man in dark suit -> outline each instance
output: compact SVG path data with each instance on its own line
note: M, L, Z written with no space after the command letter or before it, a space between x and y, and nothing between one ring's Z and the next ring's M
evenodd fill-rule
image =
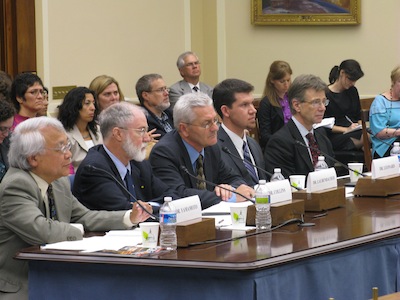
M148 74L141 77L136 84L136 93L142 107L148 112L147 119L149 130L155 130L154 134L160 134L161 137L168 132L172 131L174 127L173 122L172 111L170 110L169 91L161 75L157 74Z
M147 144L150 140L148 133L146 117L142 108L125 102L121 102L113 105L102 111L99 117L100 129L103 136L104 144L92 147L80 165L75 176L73 188L73 193L83 205L91 209L120 210L132 208L132 198L121 185L125 186L137 199L156 202L162 204L164 195L177 198L176 194L163 182L153 175L151 164L145 158ZM93 166L105 171L92 171L86 166Z
M247 186L241 177L221 159L221 150L217 144L218 118L213 106L212 99L203 93L191 93L183 96L179 99L174 108L174 116L175 130L165 135L154 147L150 155L150 161L154 171L158 177L170 186L175 188L181 197L185 197L193 195L199 195L203 209L218 203L222 200L235 202L244 201L244 197L231 193L232 188L246 197L253 197L255 193L253 189ZM216 186L204 183L204 179L218 185Z
M177 62L177 66L181 76L182 76L183 80L177 82L171 86L169 95L170 97L171 107L173 108L179 97L185 94L192 93L201 92L206 94L210 97L212 97L212 87L200 81L201 69L201 65L198 56L194 52L188 51L183 53L178 57Z
M78 240L83 238L84 229L91 231L101 231L132 228L134 225L147 219L149 215L136 205L130 210L113 212L105 211L91 211L85 207L72 195L68 178L71 155L71 147L62 124L56 118L42 117L29 119L19 124L14 131L11 141L9 156L10 167L0 185L0 299L28 299L28 265L27 261L13 259L17 252L22 249L31 246L57 242ZM141 204L151 213L151 206L146 203Z
M245 130L255 128L256 124L256 110L253 105L254 99L252 94L254 87L250 84L242 80L236 79L227 79L216 85L213 91L213 99L215 109L222 119L222 123L218 132L218 144L223 151L222 155L222 159L245 179L247 185L252 186L258 183L259 179L267 179L265 173L253 166L255 165L264 170L265 166L262 150L255 140L247 136Z
M329 156L333 156L332 145L327 137L323 128L313 130L313 124L321 122L326 108L324 107L330 102L326 98L325 91L326 85L320 78L313 75L299 75L293 82L288 92L289 101L292 114L292 118L288 123L272 136L265 149L265 158L267 170L272 172L274 168L278 167L282 169L282 173L286 178L293 174L299 174L308 175L308 173L314 171L314 167L319 156L326 152ZM334 162L327 157L325 160L329 166L333 166Z

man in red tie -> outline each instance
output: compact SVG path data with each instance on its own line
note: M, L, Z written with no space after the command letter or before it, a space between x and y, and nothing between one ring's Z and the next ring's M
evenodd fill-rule
M293 82L288 92L289 101L292 114L292 118L286 125L273 135L266 147L264 155L268 172L273 172L274 168L278 167L282 169L282 173L286 178L293 174L301 174L306 175L313 170L319 155L327 154L334 157L332 146L325 133L325 128L313 129L313 124L320 123L324 117L324 113L329 102L325 94L326 84L319 77L312 75L299 75ZM329 166L333 166L334 162L327 157L325 159Z

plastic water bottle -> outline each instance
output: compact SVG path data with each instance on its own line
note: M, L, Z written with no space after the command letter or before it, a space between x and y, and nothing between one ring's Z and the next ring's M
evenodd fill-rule
M318 156L318 161L315 166L315 171L320 171L326 169L328 169L328 166L326 162L325 161L325 157L323 156Z
M256 228L259 230L264 230L271 229L272 219L271 221L270 204L270 197L271 193L269 189L266 184L266 180L260 180L258 187L256 190L256 205L255 203L256 209Z
M161 232L160 237L160 244L161 248L169 250L176 250L177 246L176 223L177 219L177 213L175 208L172 203L172 197L164 197L164 203L160 209L160 228Z
M271 177L270 180L271 182L276 181L285 180L284 176L282 175L281 170L280 168L274 168L274 173Z
M394 142L393 145L392 150L391 148L390 155L393 156L397 156L399 160L399 171L400 169L400 143L398 142Z

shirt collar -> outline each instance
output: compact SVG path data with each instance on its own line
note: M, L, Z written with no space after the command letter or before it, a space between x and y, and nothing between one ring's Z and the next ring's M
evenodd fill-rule
M196 160L198 159L199 153L196 149L195 149L183 139L182 140L184 145L189 155L190 159L192 165L195 164ZM204 159L204 147L200 153L200 155L201 153Z
M49 184L43 179L34 173L30 171L29 172L30 174L33 178L37 184L41 192L42 197L45 198L47 197L47 191Z
M123 181L126 175L128 169L131 174L131 167L129 162L127 166L126 166L110 151L103 143L103 146L107 154L108 154L115 165L120 175Z
M243 157L243 142L246 142L247 144L247 138L245 133L243 136L243 138L242 138L228 128L222 123L221 126L225 131L231 140L241 157Z

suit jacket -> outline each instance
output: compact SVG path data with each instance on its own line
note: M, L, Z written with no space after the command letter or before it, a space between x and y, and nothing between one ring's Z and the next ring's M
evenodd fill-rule
M5 168L2 172L2 170L0 170L0 183L5 173L8 169L9 168L8 155L10 143L10 136L7 136L0 145L0 161L3 165L4 163Z
M283 111L281 107L276 107L272 105L267 97L264 97L261 101L258 109L257 116L259 127L260 141L260 145L264 150L271 136L285 125L284 120Z
M218 203L222 200L214 193L214 186L207 185L207 190L200 190L196 188L196 179L190 176L180 168L184 165L192 175L196 176L191 163L189 155L183 142L179 134L176 129L168 133L154 146L150 155L150 162L156 175L167 184L175 189L180 197L186 197L194 195L199 195L203 209ZM236 187L246 182L230 167L221 159L221 150L217 144L204 148L204 171L206 180L210 181L216 184L229 184Z
M164 136L166 133L163 126L162 125L155 114L154 114L143 105L141 106L148 112L147 119L149 130L156 128L155 134L161 134L160 138ZM174 128L173 117L171 109L168 109L164 111L168 117L168 123L172 126L170 127Z
M292 119L285 125L285 126L272 136L265 149L265 159L267 170L273 174L273 169L278 167L281 168L283 176L286 178L293 174L299 174L308 175L308 173L314 171L314 167L310 157L309 150L305 147L295 143L296 140L304 144L304 140ZM314 136L318 144L320 150L330 156L334 156L331 143L326 136L324 128L319 128L314 131ZM333 161L326 157L326 162L330 167L334 165Z
M132 206L129 194L119 185L114 180L118 180L121 184L125 185L124 181L122 180L114 163L104 149L103 145L98 145L91 148L86 157L82 162L75 176L73 187L73 193L80 202L90 209L117 210L126 210L131 208ZM178 198L175 192L168 186L158 178L153 175L150 163L146 160L142 162L137 162L132 160L130 163L131 167L131 174L135 188L136 198L145 201L152 201L162 203L164 196L170 196L174 198ZM104 170L116 178L115 179L100 171L91 172L85 168L88 164Z
M225 163L231 167L245 180L247 185L254 186L253 181L242 160L233 156L234 155L241 157L229 136L224 129L220 126L218 133L218 144L220 148L227 147L231 151L233 155L231 155L223 151L222 152L222 158ZM247 142L251 153L255 161L255 165L265 170L265 164L263 155L262 151L260 147L256 141L250 137L247 137ZM267 174L259 169L257 171L260 179L267 179Z
M188 94L193 92L189 85L185 80L182 80L177 82L170 87L169 97L171 105L171 110L181 95ZM210 86L204 83L200 82L199 84L200 88L200 92L207 94L211 99L212 97L213 88Z
M72 160L72 164L76 173L78 167L82 161L86 156L89 149L78 128L75 124L73 129L67 132L68 137L71 143ZM89 130L89 133L94 144L95 145L102 144L103 142L102 135L101 135L99 126L97 126L97 138L92 131Z
M21 288L27 285L28 275L28 265L26 261L13 259L18 250L31 246L64 241L82 239L81 231L68 223L81 223L87 231L102 231L114 229L126 229L123 223L124 211L115 212L97 211L90 211L85 207L72 195L68 178L64 177L56 180L52 183L55 200L55 204L59 221L53 221L46 218L44 200L37 184L29 172L11 167L6 174L0 186L0 292L15 293L15 299L27 299L28 295Z

